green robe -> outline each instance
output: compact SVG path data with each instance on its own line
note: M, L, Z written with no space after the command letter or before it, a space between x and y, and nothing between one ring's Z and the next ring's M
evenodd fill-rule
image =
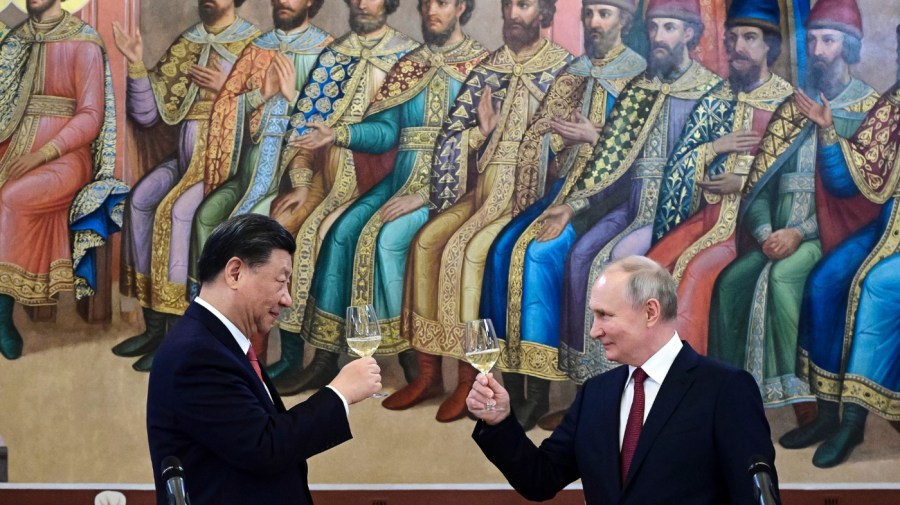
M294 105L279 93L264 102L259 88L264 82L266 71L276 52L287 56L294 66L296 82L294 89L302 90L320 53L332 40L330 35L314 25L308 25L304 31L287 34L280 30L267 32L255 40L243 51L230 75L224 90L217 99L210 136L223 135L232 137L219 143L230 142L231 156L222 161L222 170L230 177L207 196L197 210L192 223L189 269L189 284L193 295L200 291L197 276L197 265L202 248L215 227L230 217L248 213L269 214L269 206L276 195L281 175L282 140L288 127L289 115ZM217 128L217 121L223 123L235 122L234 128ZM225 151L213 142L209 142L214 150ZM207 155L208 160L216 155L216 151L210 151Z
M780 133L783 118L790 117L789 122L798 128L799 132L777 158L770 158L765 170L758 170L763 158L757 155L750 177L748 194L742 213L742 226L760 245L743 253L723 271L718 279L710 312L710 355L750 372L758 382L765 406L772 407L813 399L808 384L796 376L798 326L802 296L807 277L822 255L814 194L817 165L817 138L815 126L800 116L792 96L777 111L760 145L777 145L785 140ZM862 116L851 109L872 94L871 88L854 79L843 92L831 101L835 113L834 124L839 135L849 138L860 124ZM773 262L762 252L761 245L775 231L787 228L799 229L802 238L799 248L787 257Z

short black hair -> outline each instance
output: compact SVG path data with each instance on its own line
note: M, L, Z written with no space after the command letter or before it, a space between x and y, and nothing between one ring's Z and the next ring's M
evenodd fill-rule
M237 8L241 7L245 2L245 0L234 0L234 7Z
M762 29L764 42L769 48L767 55L767 65L771 67L776 61L781 54L782 46L782 38L781 33L773 30L766 29Z
M556 9L556 0L539 0L539 12L542 17L541 24L541 28L549 28L552 24Z
M216 227L206 242L201 253L198 264L198 277L201 284L213 281L218 274L224 269L231 258L237 257L252 268L266 263L270 258L273 250L286 250L292 257L296 249L295 240L283 226L270 217L257 214L246 214L228 219Z
M324 3L324 0L312 0L311 4L308 11L308 16L311 20L320 10Z
M395 12L399 6L400 0L384 0L385 15L389 15ZM344 0L346 5L350 6L351 0Z
M466 9L460 17L459 20L459 25L465 25L471 17L472 14L475 8L475 0L456 0L456 5L463 1L465 2ZM417 10L421 15L421 6L422 0L417 0Z

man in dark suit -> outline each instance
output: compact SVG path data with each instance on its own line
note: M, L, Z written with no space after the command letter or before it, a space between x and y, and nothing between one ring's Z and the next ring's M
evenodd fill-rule
M561 425L538 447L527 438L509 408L509 395L491 374L478 376L466 401L470 411L480 418L472 437L519 493L530 500L548 500L570 483L581 477L587 504L754 504L754 488L747 470L757 455L772 466L775 454L757 385L748 373L699 356L675 331L677 307L675 282L667 271L648 258L632 256L608 265L592 288L590 307L595 317L590 335L600 341L608 358L624 365L586 381ZM483 410L488 403L496 403L498 410Z
M312 504L308 487L306 459L350 439L347 407L381 389L380 369L372 357L355 360L345 366L329 385L287 411L266 373L260 367L248 338L271 330L282 308L291 304L288 286L295 243L290 234L272 218L253 214L234 218L217 227L205 245L199 260L201 292L165 339L154 360L148 388L147 429L159 505L166 504L166 483L160 476L160 462L168 456L177 456L183 463L187 491L193 505L214 504Z

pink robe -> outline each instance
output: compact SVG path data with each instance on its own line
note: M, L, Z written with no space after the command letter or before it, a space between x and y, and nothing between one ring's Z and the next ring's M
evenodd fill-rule
M100 133L104 109L104 60L101 48L92 42L70 40L59 42L47 43L44 68L45 82L34 94L75 99L75 111L72 117L40 116L29 152L37 152L51 140L62 156L32 170L17 180L7 180L0 188L0 293L11 295L20 303L27 305L55 304L54 294L74 288L68 225L68 211L75 194L92 179L93 167L91 145ZM4 160L7 151L23 133L21 128L0 145L0 164L12 163L17 157Z

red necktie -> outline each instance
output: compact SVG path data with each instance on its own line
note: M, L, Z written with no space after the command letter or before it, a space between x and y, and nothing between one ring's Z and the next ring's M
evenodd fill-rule
M633 373L632 377L634 381L634 390L633 401L629 412L622 445L621 458L621 478L624 485L635 450L637 446L641 431L644 418L645 399L644 386L644 380L649 376L640 368L636 368Z
M260 381L264 383L261 370L257 356L251 344L247 353L248 358L250 361L252 366L260 380Z

